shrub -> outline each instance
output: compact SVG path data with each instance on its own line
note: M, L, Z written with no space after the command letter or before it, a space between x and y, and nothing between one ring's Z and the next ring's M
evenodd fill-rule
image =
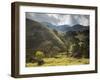
M43 59L44 55L45 54L41 51L36 51L35 56L37 59Z

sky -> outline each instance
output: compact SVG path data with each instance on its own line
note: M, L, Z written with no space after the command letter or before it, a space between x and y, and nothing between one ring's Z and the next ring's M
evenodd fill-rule
M26 12L26 18L40 22L47 22L57 26L60 25L68 25L72 26L78 24L85 26L89 26L89 15L85 15L73 14L53 14L49 13L51 14L47 13L36 13L30 12Z

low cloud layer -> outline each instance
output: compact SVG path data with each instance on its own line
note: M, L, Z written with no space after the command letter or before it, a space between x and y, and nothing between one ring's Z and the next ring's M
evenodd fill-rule
M38 13L26 12L26 18L40 22L46 22L50 23L54 25L68 25L72 26L76 24L85 25L83 26L88 26L89 24L89 15L84 15L70 14L50 14L42 13Z

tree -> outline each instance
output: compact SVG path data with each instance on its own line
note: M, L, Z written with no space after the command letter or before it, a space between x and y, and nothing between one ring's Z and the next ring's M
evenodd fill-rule
M39 64L37 65L41 65L44 64L44 59L43 61L44 53L41 51L36 51L35 53L35 57L31 58Z
M45 54L41 51L36 51L35 55L37 59L43 59L44 55Z

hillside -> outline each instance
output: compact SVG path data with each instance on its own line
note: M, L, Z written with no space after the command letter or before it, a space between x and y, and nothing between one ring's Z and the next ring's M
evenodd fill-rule
M65 46L63 41L50 29L45 25L43 25L40 23L32 20L26 19L26 53L28 57L30 54L30 57L32 53L33 54L36 50L40 50L44 52L46 56L51 56L51 54L55 55L55 53L57 53L61 51L64 51L66 48L66 46Z
M26 19L26 58L27 60L31 58L31 56L35 55L35 52L38 51L42 51L44 53L45 57L55 57L55 56L60 54L63 55L60 53L64 53L65 56L69 56L77 58L80 58L84 56L85 58L89 58L89 26L83 26L78 24L71 27L69 26L64 25L56 26L57 27L50 25L52 24L47 25L48 23L47 24L43 23L42 23L28 19ZM58 27L60 28L57 28ZM63 32L64 31L66 32Z

